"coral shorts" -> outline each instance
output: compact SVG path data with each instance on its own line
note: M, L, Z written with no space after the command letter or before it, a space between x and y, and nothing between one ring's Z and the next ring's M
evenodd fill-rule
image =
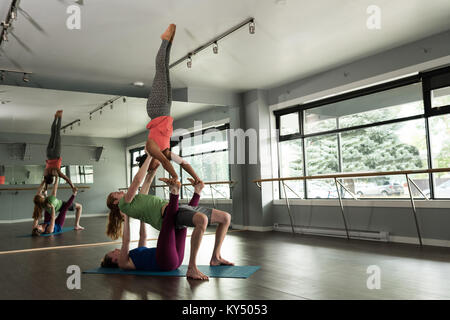
M170 139L172 135L173 131L173 118L169 116L162 116L156 118L152 120L147 124L146 128L150 130L148 138L153 140L159 147L161 151L170 148Z
M59 169L61 168L62 158L60 157L61 158L46 160L46 169L51 168L55 168Z

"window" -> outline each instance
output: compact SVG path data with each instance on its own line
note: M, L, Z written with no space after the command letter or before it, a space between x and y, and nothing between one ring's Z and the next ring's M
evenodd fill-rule
M344 94L275 112L277 127L280 131L279 142L279 172L281 177L306 176L339 173L415 170L431 168L450 168L450 108L439 108L450 105L450 67L441 69ZM376 177L346 179L342 181L349 191L362 197L379 198L404 198L409 197L408 185L405 176L393 175ZM288 197L337 198L336 186L333 179L308 179L285 182L299 195L286 191ZM410 175L411 180L428 196L436 198L450 198L450 172L435 174L420 174ZM422 197L415 187L411 186L414 197ZM348 198L350 194L341 188L343 195ZM280 183L280 196L285 196Z
M437 89L431 91L431 103L433 108L437 108L450 105L450 86L448 86L443 88Z
M137 160L137 158L145 154L145 149L144 147L141 147L130 150L131 165L130 163L131 170L130 173L131 173L130 178L130 185L133 180L134 176L135 176L139 169L139 163Z
M286 135L298 133L300 132L299 123L299 114L300 113L296 112L295 113L291 113L286 115L280 116L280 135Z
M178 154L190 164L200 178L206 182L230 181L229 153L228 148L228 133L229 125L227 124L219 127L209 128L200 132L195 132L187 136L180 137L181 142L172 151ZM202 198L227 199L231 199L230 184L215 184L213 185L206 185L202 193ZM174 167L181 177L181 181L184 185L190 183L188 179L191 176L179 166ZM181 194L183 198L191 198L193 191L193 186L183 187Z

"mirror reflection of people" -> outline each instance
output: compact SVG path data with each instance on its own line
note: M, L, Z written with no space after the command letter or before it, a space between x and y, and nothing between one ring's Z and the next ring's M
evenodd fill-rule
M46 153L47 154L46 167L44 171L44 180L47 186L52 184L59 177L65 180L69 184L72 189L74 189L74 186L71 181L66 175L62 173L61 168L62 159L61 156L61 136L60 134L63 110L58 110L55 114L53 122L51 128L51 134L47 148Z
M55 182L53 185L52 194L46 198L46 191L44 188L45 182L41 183L40 188L34 199L35 205L35 209L33 213L33 220L32 235L37 236L41 234L48 234L61 232L65 221L67 211L76 211L74 229L77 230L85 230L80 224L80 220L82 212L82 208L81 204L73 203L79 189L75 188L72 191L72 196L66 201L59 200L56 196L58 187L58 178ZM43 224L39 224L43 210L45 212Z
M0 185L4 185L5 183L5 167L4 165L0 165Z

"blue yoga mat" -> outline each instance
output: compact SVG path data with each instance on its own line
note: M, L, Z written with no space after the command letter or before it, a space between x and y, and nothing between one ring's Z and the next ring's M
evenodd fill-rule
M247 278L250 276L260 268L260 266L218 266L200 265L197 266L200 271L209 277L216 278ZM187 269L187 265L182 265L177 270L161 272L151 271L125 270L117 268L100 268L83 271L83 273L90 274L119 274L132 275L155 276L171 276L182 277L186 276Z
M46 237L59 234L70 231L74 230L74 227L68 227L64 228L64 226L60 232L58 232L47 234L40 234L40 236ZM31 233L26 235L18 236L19 237L32 237Z

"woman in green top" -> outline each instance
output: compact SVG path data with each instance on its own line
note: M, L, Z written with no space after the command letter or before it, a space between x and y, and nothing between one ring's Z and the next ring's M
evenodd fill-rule
M82 211L82 205L78 203L73 203L74 198L77 193L77 187L73 188L73 194L69 200L65 202L56 198L58 186L58 179L55 179L51 195L46 198L47 192L44 188L44 181L40 186L38 191L34 199L35 206L33 214L33 224L32 235L36 236L42 233L53 233L55 228L48 228L54 219L55 214L60 213L56 219L57 224L61 229L65 219L65 214L67 210L72 211L76 210L76 216L74 228L76 230L83 230L84 228L79 225ZM45 215L44 224L39 224L42 214L45 209ZM58 231L58 226L56 226L56 230Z

